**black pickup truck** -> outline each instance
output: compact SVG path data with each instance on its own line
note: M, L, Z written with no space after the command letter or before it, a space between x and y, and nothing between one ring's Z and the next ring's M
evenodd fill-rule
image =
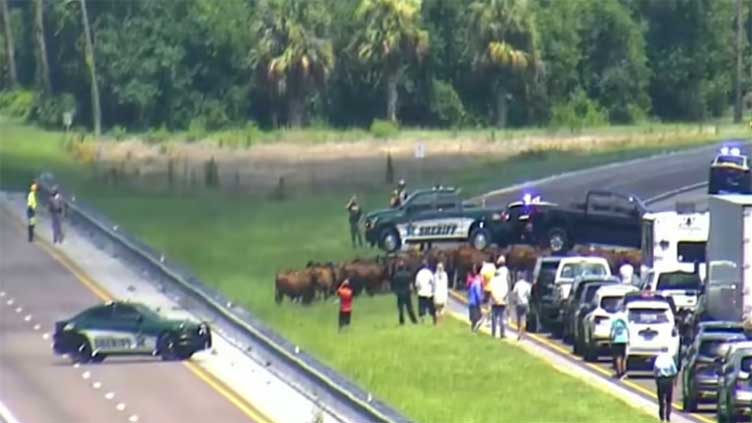
M624 247L639 248L641 241L641 221L646 209L641 200L634 196L610 191L592 190L586 194L585 202L572 204L568 207L549 203L544 207L539 207L529 217L534 241L555 253L567 252L574 244L604 244Z

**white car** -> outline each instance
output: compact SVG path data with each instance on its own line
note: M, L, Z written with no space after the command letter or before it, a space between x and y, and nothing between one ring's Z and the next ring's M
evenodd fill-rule
M632 285L620 284L615 285L609 285L599 288L593 301L595 307L583 320L582 336L575 339L575 346L576 352L581 353L586 361L595 361L598 357L600 352L610 346L610 337L612 318L618 313L622 302L626 294L638 291L638 288Z
M655 357L660 353L666 352L673 356L678 357L680 342L679 334L675 326L675 319L670 305L667 299L658 295L643 294L643 297L633 298L626 304L625 312L627 319L629 334L629 339L626 350L627 369L639 364L651 366Z
M689 272L677 269L658 271L660 272L651 272L648 280L642 290L654 292L662 296L672 298L678 314L683 311L694 312L697 306L699 296L703 286L702 281L697 273Z
M555 295L560 302L568 300L574 281L579 277L586 276L607 277L612 276L608 261L602 257L576 256L574 257L563 257L559 262L555 278L556 291Z

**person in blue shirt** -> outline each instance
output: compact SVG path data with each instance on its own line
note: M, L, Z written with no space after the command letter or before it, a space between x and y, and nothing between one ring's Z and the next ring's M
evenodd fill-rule
M659 406L659 417L662 422L670 422L670 417L672 400L673 388L676 382L676 377L678 371L674 357L666 352L658 354L654 362L654 373L657 390L657 394Z
M627 320L622 307L622 310L616 314L612 321L610 333L610 337L614 368L617 378L622 379L626 376L626 347L629 341L629 333Z

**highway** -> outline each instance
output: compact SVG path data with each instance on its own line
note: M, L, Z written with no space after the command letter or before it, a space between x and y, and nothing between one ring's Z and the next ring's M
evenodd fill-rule
M109 359L102 364L74 366L66 358L54 356L51 349L51 333L54 321L70 317L83 309L99 302L98 298L62 266L36 245L27 243L21 228L4 213L0 213L0 401L22 423L74 423L131 422L184 423L214 421L228 423L252 421L247 415L180 363L166 362L153 358Z

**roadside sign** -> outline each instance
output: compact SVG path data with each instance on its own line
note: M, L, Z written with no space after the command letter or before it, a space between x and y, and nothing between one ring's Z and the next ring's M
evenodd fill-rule
M426 152L426 147L424 143L417 143L415 147L415 151L414 154L416 159L421 159L425 158Z

